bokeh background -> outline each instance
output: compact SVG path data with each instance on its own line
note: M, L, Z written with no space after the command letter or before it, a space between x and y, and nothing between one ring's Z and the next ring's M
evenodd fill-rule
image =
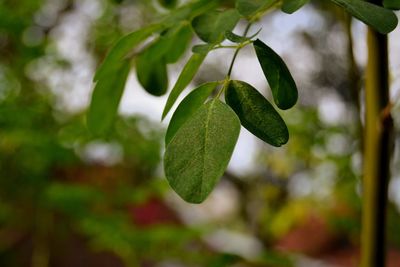
M154 98L140 88L133 68L127 84L113 132L105 139L94 138L85 127L85 113L93 87L92 79L95 70L112 44L121 36L150 23L168 11L154 0L2 0L0 4L0 267L95 267L265 266L277 267L282 266L357 266L360 241L362 146L362 92L366 59L365 26L326 1L313 1L292 16L278 11L269 14L252 28L253 33L262 28L259 38L268 44L284 58L298 84L301 99L295 109L281 113L289 125L290 142L279 150L263 143L243 129L228 170L208 200L198 206L185 203L169 187L162 172L163 135L169 119L159 122L166 97ZM391 96L396 127L396 142L390 186L390 201L388 225L389 267L400 266L400 68L400 28L390 34ZM231 77L249 82L268 96L267 85L252 49L242 50ZM220 49L208 56L190 87L206 81L224 79L233 51ZM183 59L168 69L172 86L190 53L190 48ZM234 31L240 33L244 27L240 23ZM193 36L193 45L200 42Z

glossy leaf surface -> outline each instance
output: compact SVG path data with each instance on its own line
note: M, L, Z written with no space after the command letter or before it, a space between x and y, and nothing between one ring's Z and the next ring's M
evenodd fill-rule
M287 126L279 114L263 95L262 95L252 86L242 81L231 81L225 94L226 103L233 109L240 119L242 125L248 130L256 136L267 143L277 147L281 146L287 142L289 137Z
M181 126L201 107L213 91L218 85L218 82L211 82L202 85L195 89L189 94L184 98L177 108L172 117L167 130L165 138L165 144L168 145L173 137Z
M253 44L259 61L265 76L269 84L272 91L273 97L276 104L280 109L288 109L295 105L298 98L298 94L297 87L294 80L291 75L289 70L284 62L278 54L276 53L269 47L260 40L256 40Z
M192 203L200 203L204 201L211 192L220 178L223 174L229 162L240 132L240 121L230 107L219 100L215 99L204 104L178 131L167 147L164 158L164 167L166 177L170 185L175 191L179 195L186 201Z

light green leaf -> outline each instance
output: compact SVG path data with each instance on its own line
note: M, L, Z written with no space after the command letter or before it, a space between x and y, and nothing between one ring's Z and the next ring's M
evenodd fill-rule
M392 11L365 1L361 0L331 0L331 1L347 10L351 15L362 21L376 30L382 34L386 34L390 32L396 28L398 21L397 17Z
M400 0L384 0L383 2L383 6L386 8L395 10L399 10L400 8Z
M172 117L167 130L165 138L165 144L168 145L173 137L181 126L199 109L218 85L218 82L209 82L211 83L206 83L193 90L193 91L184 98L177 108Z
M294 80L291 75L289 70L284 62L278 54L277 54L269 47L260 40L256 40L253 44L255 50L259 61L265 76L267 79L269 84L272 91L273 97L276 104L280 109L288 109L295 105L298 98L298 94L297 87Z
M190 43L192 39L192 31L190 25L186 25L181 26L180 28L175 35L172 42L172 46L169 49L168 53L165 55L167 64L168 63L173 63L177 62L182 55L183 55Z
M176 101L179 96L191 81L197 72L200 66L204 60L207 54L193 54L184 67L167 100L167 102L162 115L162 119L164 119Z
M270 7L278 1L274 0L237 0L236 3L236 8L241 15L248 18Z
M129 61L123 60L118 68L108 73L108 77L102 77L98 80L93 92L91 102L87 116L87 125L90 131L96 135L104 135L109 131L113 124L123 92L130 69Z
M218 181L226 169L232 154L240 132L240 121L230 107L223 103L218 99L214 99L204 105L180 128L167 147L164 158L164 167L167 180L176 193L186 201L192 203L200 203L204 201L211 192Z
M164 26L172 26L182 21L191 21L195 17L199 15L209 11L215 8L218 4L220 0L200 0L196 1L191 1L184 5L169 12L166 16L161 22Z
M242 43L251 39L247 37L240 36L230 31L226 31L225 34L226 39L227 39L232 42L237 43Z
M268 101L252 86L242 81L231 81L225 94L226 103L233 109L240 119L243 126L257 137L271 145L279 147L288 142L289 135L287 126L279 114Z
M238 13L235 9L231 9L222 12L220 11L212 11L201 15L194 18L192 22L192 26L194 30L200 39L208 43L218 43L224 40L224 32L233 30L240 18Z
M155 96L159 96L163 95L167 92L168 86L168 76L166 63L165 63L163 58L155 61L150 61L143 57L139 56L136 61L136 67L137 77L139 82L147 92Z
M305 5L305 4L309 2L309 0L283 0L283 4L282 5L281 10L286 13L291 14L295 12Z
M192 47L192 51L193 53L202 54L206 54L215 46L212 44L198 44L200 45L196 45Z
M110 72L114 72L115 70L120 68L120 62L138 45L145 40L152 34L157 31L163 29L163 26L159 24L154 24L131 33L121 38L111 49L103 62L97 70L93 80L95 81L99 80L101 77L105 77L109 76Z

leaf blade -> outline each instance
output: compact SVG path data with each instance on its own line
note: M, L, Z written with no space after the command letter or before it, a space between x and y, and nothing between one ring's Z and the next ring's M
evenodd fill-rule
M278 147L286 144L289 138L289 133L285 123L279 114L267 100L252 86L242 81L231 81L228 86L225 96L226 102L235 112L238 116L243 126L253 134L262 140L271 145Z
M101 136L107 133L110 129L116 116L125 85L130 69L130 62L125 59L115 71L111 73L111 78L104 78L98 80L93 92L92 95L91 101L87 115L87 126L93 134Z
M200 66L204 60L208 53L200 54L194 53L184 67L175 84L168 98L162 115L162 119L164 119L176 101L179 96L182 92L187 86L196 74Z
M231 108L217 99L213 99L201 107L190 120L187 121L178 131L167 147L164 159L164 168L167 180L176 193L186 201L192 203L200 203L204 201L211 192L221 176L222 176L230 160L240 132L240 124L239 120Z
M167 147L173 137L181 126L202 106L209 96L218 85L218 82L212 82L206 83L201 85L195 89L184 98L177 108L172 117L166 132L165 139L165 143Z
M273 97L276 104L279 108L284 110L292 107L296 104L298 97L298 93L296 84L288 68L280 56L264 43L258 39L253 43L253 44L257 57L266 78L269 84L272 91Z
M310 1L308 0L283 0L283 4L282 5L281 10L286 13L291 14L295 12L301 8L302 7Z
M353 16L358 19L362 21L366 24L370 26L382 34L386 34L390 32L395 29L399 21L393 11L384 8L365 1L359 0L330 0L334 3L342 7Z

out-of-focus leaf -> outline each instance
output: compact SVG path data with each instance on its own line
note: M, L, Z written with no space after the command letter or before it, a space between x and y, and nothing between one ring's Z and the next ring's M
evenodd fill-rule
M233 30L240 18L239 13L235 9L231 9L222 12L218 11L208 12L197 17L192 20L192 26L198 36L202 40L208 43L217 43L221 42L224 38L224 32Z
M242 81L231 81L225 95L226 103L233 109L240 119L242 125L248 130L256 136L267 143L277 147L281 146L287 142L289 137L287 126L279 114L268 101L252 86Z
M189 94L183 100L179 105L173 115L170 122L166 133L165 140L165 144L168 145L178 130L203 104L218 85L218 82L211 82L202 85L195 89Z
M146 39L152 34L164 28L162 24L155 24L138 30L127 35L121 38L111 49L107 55L103 62L97 70L94 77L94 81L97 81L103 77L108 77L111 73L120 68L121 62L135 47Z
M118 68L109 71L107 77L102 77L98 80L93 92L91 102L87 116L87 125L90 131L96 135L103 135L107 133L113 124L115 116L117 113L120 101L130 69L130 64L128 60L123 60Z
M389 9L398 10L400 9L400 0L384 0L383 3L384 7Z
M193 53L202 54L206 54L212 49L214 45L210 44L198 44L200 45L196 45L192 47L192 51Z
M152 61L146 60L146 57L141 57L139 56L136 61L136 69L138 80L145 90L149 93L155 96L159 96L163 95L167 92L168 86L168 76L166 63L165 63L163 58L159 59L160 60Z
M283 1L282 5L281 10L286 13L291 14L295 12L305 5L305 4L309 2L309 0L283 0Z
M298 98L298 94L297 87L294 80L291 75L286 65L279 55L276 53L269 47L260 40L256 40L253 44L259 61L265 76L267 79L273 94L274 100L277 106L281 109L288 109L292 107L296 103Z
M214 99L201 107L178 131L167 147L164 158L164 167L167 180L176 193L182 197L185 201L192 203L200 203L204 201L211 192L219 179L223 174L228 164L239 135L240 129L240 121L230 107L223 103L218 99Z
M183 54L186 50L192 38L192 31L190 25L183 25L175 35L172 42L172 46L170 47L168 52L165 56L167 64L168 63L174 63L179 60L179 59Z
M247 37L240 36L230 31L226 31L225 33L225 37L230 41L236 43L242 43L249 40L251 39Z
M172 26L179 22L185 21L191 21L195 17L208 11L211 10L217 6L220 0L199 0L197 1L191 1L185 5L171 11L161 22L164 26Z
M178 1L176 0L158 0L158 1L160 4L161 5L166 8L170 9L176 7Z
M164 119L176 101L179 96L193 78L197 72L200 66L204 60L207 54L193 54L189 60L184 67L167 100L167 102L162 115L162 119Z
M351 15L362 21L376 30L382 34L386 34L394 30L398 24L398 20L396 16L393 11L389 10L366 1L360 0L331 0L331 1L347 10Z
M256 14L257 13L262 11L270 7L274 4L275 4L276 0L237 0L236 3L236 8L241 15L245 17L250 17Z

